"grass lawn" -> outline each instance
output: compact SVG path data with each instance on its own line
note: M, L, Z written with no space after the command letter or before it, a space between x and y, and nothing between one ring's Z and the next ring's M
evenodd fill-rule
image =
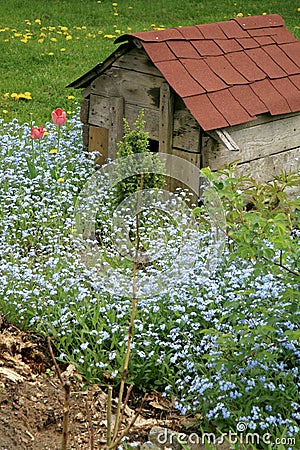
M226 20L239 14L250 15L259 15L263 13L278 13L282 15L287 26L296 36L300 37L300 5L298 0L247 1L211 0L191 0L184 2L180 0L123 0L116 2L105 0L100 1L92 0L31 0L27 3L23 0L0 0L0 41L1 61L0 116L7 121L17 118L22 122L36 121L37 125L50 119L50 112L57 107L62 107L71 113L74 109L74 100L80 100L80 92L65 88L69 83L103 60L116 48L112 41L120 34L157 28L181 26ZM30 92L32 100L21 99L16 101L11 95Z

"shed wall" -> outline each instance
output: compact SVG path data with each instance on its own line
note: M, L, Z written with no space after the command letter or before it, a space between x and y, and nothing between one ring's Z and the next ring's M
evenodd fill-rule
M237 169L236 173L242 175L250 175L255 179L260 182L270 181L276 175L278 175L284 171L288 173L300 170L300 114L292 114L281 116L262 116L255 121L242 125L226 128L230 135L241 149L236 152L227 150L224 145L207 136L203 141L203 165L208 166L213 170L223 167L227 164L237 162Z

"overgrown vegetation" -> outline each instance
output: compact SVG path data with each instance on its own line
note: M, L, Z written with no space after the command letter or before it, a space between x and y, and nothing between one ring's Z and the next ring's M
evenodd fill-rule
M215 185L222 200L227 219L228 244L217 271L203 282L201 258L197 261L193 271L174 287L170 281L157 297L139 298L134 331L134 341L128 373L128 382L145 391L156 389L175 399L180 412L198 417L199 425L203 430L236 430L237 423L244 422L249 432L270 433L273 439L283 436L296 438L299 432L299 403L298 392L300 355L299 338L299 198L291 199L285 193L287 188L299 185L299 175L285 175L266 186L257 185L251 179L234 177L233 167L216 174L205 171ZM74 205L82 186L94 171L91 161L85 159L82 153L79 122L76 117L66 126L61 127L60 149L57 151L57 131L51 123L44 126L48 134L38 142L30 140L30 128L17 122L2 124L0 177L2 185L0 204L1 237L0 241L1 261L0 309L15 323L53 337L61 354L60 359L74 364L90 382L103 382L102 373L106 373L118 385L126 341L126 336L131 308L130 297L114 296L91 268L86 268L74 251L72 236ZM195 213L201 225L202 212L196 207ZM196 242L190 242L190 251L194 252Z
M0 309L17 325L52 337L60 353L60 360L73 363L89 382L104 382L103 373L117 386L120 382L131 304L130 297L123 295L117 278L114 295L91 267L86 267L73 249L74 208L81 189L94 172L93 164L83 156L80 125L76 103L80 96L79 92L65 89L66 85L98 63L114 50L113 39L123 33L217 21L244 14L280 13L293 33L299 38L299 4L295 1L284 2L276 0L262 2L192 1L188 2L152 0L145 11L145 2L140 0L134 2L58 1L5 2L1 0L0 44L2 53L2 91L0 95L0 256ZM225 210L227 245L216 271L203 282L203 262L200 252L193 271L176 285L170 280L158 295L139 298L134 330L134 342L128 372L128 381L142 391L157 389L174 400L179 410L190 418L196 418L199 429L219 433L237 430L237 424L244 423L248 432L270 433L270 444L261 441L258 448L283 449L275 438L295 438L295 448L299 447L300 406L299 401L300 334L299 329L299 260L300 256L299 197L286 194L300 184L299 174L281 176L264 186L247 177L235 177L233 166L216 173L203 170L215 187ZM185 231L175 229L178 217L162 217L154 210L141 215L141 237L147 251L153 239L180 242ZM148 149L147 136L142 133L143 120L140 116L134 131L125 123L125 138L119 149L120 156ZM46 120L57 105L67 110L69 119L59 135L54 125L47 122L45 135L38 141L30 139L32 120L38 126ZM109 191L103 201L101 239L104 246L113 241L111 214L116 201ZM193 212L203 233L210 231L204 209L198 206ZM118 201L139 188L137 180L119 185ZM120 272L126 273L133 268L116 258L114 263ZM161 188L160 177L149 178L150 187ZM155 263L155 271L165 271L164 261ZM152 268L146 263L139 269L150 273ZM191 242L190 253L195 254L195 242ZM185 197L187 193L178 193L176 198ZM173 263L171 252L167 267Z

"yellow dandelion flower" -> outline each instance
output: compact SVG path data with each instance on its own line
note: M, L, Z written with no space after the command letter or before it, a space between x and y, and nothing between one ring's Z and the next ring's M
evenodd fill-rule
M121 30L117 29L114 31L119 34L121 33Z
M75 98L75 96L71 95L70 95L66 98L69 100L74 100Z
M40 37L43 38L47 37L46 36L46 34L42 32L41 34L40 32Z
M4 109L2 110L3 114L7 114L8 112L8 110Z
M53 52L49 52L48 55L50 56L54 56L54 53Z
M71 115L73 113L71 112L73 111L69 110L68 109L67 114Z
M21 38L21 42L26 43L28 42L28 39L27 38L23 38L22 40Z
M82 30L86 30L88 28L86 26L82 26L81 28Z
M55 148L54 148L50 150L50 153L53 154L57 154L58 152L59 151Z
M23 36L22 33L14 33L14 37L19 37Z
M130 31L133 29L131 27L127 27L127 30Z
M32 97L30 92L25 92L24 95L24 99L28 100L32 100Z
M128 6L128 9L133 9L133 7L132 6Z
M115 7L118 6L118 3L114 2L115 3L111 3L113 4L111 5Z
M39 40L38 38L38 43L43 43L44 41L43 37L42 39L41 37Z
M103 32L102 30L98 30L98 34L100 35L104 33Z
M114 16L117 16L120 15L116 12L114 12Z
M60 30L63 31L67 31L68 29L68 27L64 26L59 26Z
M267 13L265 12L263 12L262 15L267 15Z
M35 21L34 22L38 24L41 24L41 20L39 19L35 19Z
M300 7L296 9L298 10L296 11L300 12Z
M61 52L65 52L66 50L66 48L61 48L60 50Z
M56 180L60 183L63 183L65 181L63 177L61 177Z
M116 35L107 34L103 36L105 37L103 38L106 38L111 39L116 37Z
M57 34L62 35L63 34L62 31L57 31Z
M28 25L31 25L31 22L30 21L26 19L26 20L23 21Z
M11 94L11 98L15 98L19 95L18 94L14 92Z
M66 40L72 40L72 36L71 35L67 35L66 38Z
M44 136L47 136L49 133L50 132L44 131Z
M4 42L7 42L5 43L9 42L9 39L5 39Z
M243 17L243 13L239 12L241 13L239 13L235 16L238 18L239 17Z
M50 26L49 25L48 30L52 32L53 31L54 31L56 27L52 26Z
M50 38L50 41L55 42L57 42L57 39L53 37L54 38Z
M3 94L3 98L9 98L10 94L7 92Z

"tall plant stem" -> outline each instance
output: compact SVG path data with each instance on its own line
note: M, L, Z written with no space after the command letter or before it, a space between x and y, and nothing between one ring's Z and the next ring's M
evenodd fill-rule
M143 187L144 181L144 173L141 173L140 185L137 202L136 219L136 243L134 260L133 271L132 294L132 305L130 322L128 332L127 347L123 369L120 387L114 430L112 442L113 443L117 436L121 425L120 420L122 403L125 385L127 374L128 366L130 357L131 345L133 338L133 330L135 317L136 313L137 303L137 280L138 258L140 242L139 227L139 213L141 201Z

